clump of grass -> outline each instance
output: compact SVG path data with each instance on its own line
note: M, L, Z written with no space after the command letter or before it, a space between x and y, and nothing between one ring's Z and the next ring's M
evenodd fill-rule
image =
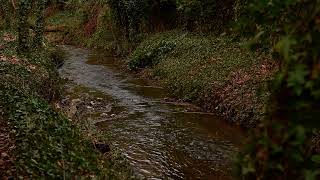
M138 68L151 67L153 76L159 78L171 92L175 96L187 101L195 102L208 111L219 111L228 119L233 122L248 126L254 125L264 115L264 106L270 94L267 88L267 82L271 79L274 72L275 66L271 61L268 55L261 53L253 53L243 48L240 42L236 42L233 38L226 36L197 35L189 32L172 31L154 35L142 43L135 51L129 59L129 68Z

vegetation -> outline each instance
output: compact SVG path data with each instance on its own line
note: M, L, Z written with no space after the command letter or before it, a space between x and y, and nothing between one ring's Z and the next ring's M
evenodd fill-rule
M273 2L252 0L238 2L232 6L238 5L239 10L235 13L237 36L246 36L253 33L257 35L250 40L247 45L253 50L271 52L274 60L279 60L280 69L270 87L272 94L266 111L267 115L255 131L250 145L242 154L239 163L239 175L246 179L268 179L275 176L284 179L296 178L301 179L316 179L319 174L319 155L312 148L310 141L313 131L320 126L316 119L319 115L319 41L319 1L277 1ZM219 66L215 64L214 69L219 74L202 75L199 79L199 71L205 71L209 61L203 62L205 67L197 68L202 61L193 60L194 64L189 63L189 59L196 59L202 56L207 58L216 56L212 55L206 57L206 52L201 52L201 45L191 42L198 49L189 53L182 48L189 49L179 39L172 36L161 40L152 39L142 44L134 53L129 64L130 68L139 68L149 66L153 66L157 73L169 79L171 74L174 78L169 80L172 86L171 90L180 97L190 100L198 99L201 95L198 89L208 92L205 88L210 83L200 86L199 80L209 77L212 81L217 77L225 77L224 73L231 72L227 70L219 70ZM200 19L211 13L204 10L200 4L195 1L188 1L189 5L194 3L198 5L196 9L201 9L204 14L193 14ZM219 50L219 45L209 48L220 55L224 55ZM228 57L222 57L223 66L230 68L227 61ZM249 66L253 65L244 60L239 61ZM236 49L230 51L239 58ZM221 101L229 101L226 97ZM233 63L237 58L232 57ZM211 2L218 6L218 2ZM232 91L238 91L234 87ZM245 96L245 90L241 94ZM242 111L246 108L241 107ZM228 49L222 46L224 50ZM192 84L187 86L184 84Z
M134 70L138 70L146 67L151 68L150 76L160 79L171 93L175 96L187 101L196 103L208 111L220 111L229 121L240 124L247 127L254 126L264 115L264 109L270 95L270 92L267 87L267 83L272 77L276 69L276 64L272 62L267 54L261 52L253 53L241 47L241 43L235 41L231 38L227 36L203 36L191 33L180 31L172 31L155 35L141 43L129 59L129 67Z
M56 47L47 42L45 47L44 32L44 10L46 6L46 1L37 1L35 4L37 17L35 23L34 34L30 32L30 11L33 4L31 1L19 1L17 14L18 20L10 20L18 22L16 27L0 31L0 112L1 126L3 121L7 121L10 126L13 136L10 136L10 148L14 148L12 154L3 153L1 147L1 166L4 165L2 158L12 156L8 158L14 160L14 167L10 166L13 169L6 169L0 172L0 176L5 178L34 179L44 178L55 179L89 178L108 179L133 179L131 170L122 157L115 154L108 156L104 155L96 149L92 140L83 131L85 124L80 122L73 122L55 107L56 102L60 97L62 89L62 83L58 75L56 67L63 62L64 54Z
M14 127L16 144L15 153L15 160L16 172L12 176L22 178L37 178L41 177L54 178L66 178L87 177L112 178L119 179L131 177L131 171L124 172L122 167L114 171L121 161L118 159L115 164L113 159L109 159L103 156L94 148L90 139L83 135L81 128L85 125L70 122L63 114L58 112L51 105L59 96L61 90L60 86L61 84L53 62L58 62L57 50L51 50L51 48L35 52L22 57L16 57L15 47L17 43L14 39L10 42L6 42L2 38L1 45L7 47L1 50L1 56L0 67L1 71L0 84L0 108L1 117L9 120ZM1 37L7 37L9 33L1 34ZM10 35L13 39L14 36Z
M36 1L20 0L17 6L17 21L11 19L10 11L16 9L14 2L1 2L0 15L4 19L0 23L8 29L17 24L18 41L0 44L2 77L0 96L1 96L2 116L13 122L17 129L17 142L24 144L18 151L20 155L18 162L22 164L20 170L27 175L61 177L64 172L69 177L77 175L84 176L99 175L100 166L96 166L97 154L88 156L88 142L82 139L79 130L51 107L48 102L56 98L58 79L46 51L33 51L44 47L44 30L55 32L65 42L109 50L117 55L128 55L128 65L130 69L160 80L174 96L200 105L207 111L218 111L231 121L253 129L247 146L240 154L236 164L238 177L242 179L269 179L275 177L279 179L318 179L320 175L319 149L312 140L319 136L320 92L320 0L314 0L182 0L135 0L81 1L68 0L56 1ZM34 29L35 37L30 34L30 27ZM65 140L54 138L58 136L66 136ZM16 48L20 58L16 58L14 48ZM36 16L29 14L36 8ZM44 149L48 149L43 155L39 152ZM41 92L44 86L49 92ZM32 142L37 142L38 146L32 146ZM45 21L50 25L45 28ZM41 174L45 169L48 174Z
M11 13L13 8L14 8L11 3L8 2L10 1L2 0L0 2L2 6L0 8L0 13L2 14L3 18L6 21L1 23L4 23L3 27L7 28L5 29L10 29L11 27L12 21L13 20L9 17L13 14Z
M243 13L252 17L256 17L249 20L244 17L241 22L242 29L245 31L259 33L254 42L260 46L271 47L275 54L277 60L281 61L281 68L272 86L273 94L268 110L269 114L264 121L260 130L253 137L252 145L243 154L241 168L243 176L249 178L265 178L279 176L285 179L295 178L304 179L316 179L319 175L319 157L312 149L307 137L310 138L312 130L319 127L318 117L320 113L319 108L319 49L319 37L320 33L319 29L320 1L277 1L271 5L266 2L254 1L248 1Z

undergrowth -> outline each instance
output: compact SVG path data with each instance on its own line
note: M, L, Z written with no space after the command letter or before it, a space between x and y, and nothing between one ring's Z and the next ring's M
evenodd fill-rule
M74 45L100 49L111 51L115 54L123 54L126 49L128 49L127 45L124 41L118 40L115 37L117 32L112 27L110 13L105 6L99 7L93 4L88 3L88 7L82 6L77 9L72 9L75 8L71 6L70 9L63 10L50 16L46 19L48 26L52 30L58 32L53 32L47 33L53 37L51 37L52 41L56 41L59 43L71 44ZM57 34L58 37L53 35Z
M15 56L16 39L14 35L1 32L0 49L0 116L13 124L16 136L16 147L15 151L16 161L16 177L23 179L27 178L36 179L40 178L55 179L90 178L115 179L130 179L132 175L131 169L126 169L125 162L120 156L106 157L98 152L88 138L84 137L78 124L73 123L63 115L54 109L52 105L54 101L59 98L61 83L55 68L55 62L61 62L56 54L57 50L51 50L47 49L28 53L28 55L21 57Z
M129 59L129 69L136 70L143 68L150 68L152 72L152 76L156 77L163 81L165 85L173 95L186 101L194 102L202 106L205 110L210 111L218 110L231 121L246 126L253 126L264 114L264 107L270 94L267 85L277 68L275 64L270 62L270 55L263 53L252 53L244 48L242 48L242 44L227 36L223 36L197 35L189 32L173 31L153 35L145 41L137 48Z

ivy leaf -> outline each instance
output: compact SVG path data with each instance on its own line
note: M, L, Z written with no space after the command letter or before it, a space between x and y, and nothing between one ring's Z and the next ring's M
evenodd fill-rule
M302 163L304 161L304 157L298 152L294 152L292 153L290 158L297 163Z
M296 135L295 133L296 137L296 142L299 144L303 144L304 141L305 143L306 135L306 131L304 127L302 126L298 126L296 129Z
M307 170L305 173L305 180L316 180L317 177L320 173L320 171L315 171Z
M295 44L296 44L296 41L290 38L292 37L288 36L284 36L276 45L275 47L276 51L280 53L283 56L284 60L289 61L290 57L290 47Z
M306 65L300 64L298 65L296 65L293 71L289 72L288 77L288 87L294 88L293 89L294 93L299 96L302 94L304 86L304 84L306 81L306 77L308 74L307 68Z
M313 162L320 164L320 155L313 155L315 156L311 156L313 157L311 158Z
M242 172L243 175L247 175L248 174L256 172L255 171L255 170L252 164L250 162L247 167L243 167Z

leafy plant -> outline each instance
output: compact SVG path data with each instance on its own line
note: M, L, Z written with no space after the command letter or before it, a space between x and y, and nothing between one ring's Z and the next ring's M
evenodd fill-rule
M174 41L161 41L155 44L151 43L146 49L144 44L140 45L145 48L140 48L140 50L135 51L132 56L129 62L129 68L132 70L139 68L143 68L153 66L159 63L160 59L168 53L174 49L175 45Z
M251 141L252 148L245 151L241 159L242 167L241 173L246 179L254 178L267 179L272 175L280 177L284 179L290 178L301 179L316 179L319 174L318 169L320 165L311 159L316 160L317 155L313 156L310 144L303 145L312 135L311 133L313 128L319 128L320 124L318 118L320 114L320 98L319 94L320 90L320 71L319 67L320 61L320 43L319 39L320 35L320 25L319 21L320 13L320 0L284 0L270 1L248 0L245 4L244 10L239 21L241 32L256 33L255 42L263 46L272 48L275 58L279 60L281 64L281 68L272 86L273 91L273 95L268 109L269 115L262 123L262 128ZM264 143L268 142L267 151L275 146L284 147L290 147L282 154L275 158L271 156L263 157L259 156L259 150L261 146L260 141ZM280 126L282 130L278 131L272 130L274 126ZM288 138L292 135L300 138L298 143L296 139ZM281 167L279 171L274 171L272 167ZM300 147L291 147L291 145L299 145ZM300 139L306 136L305 140Z
M177 6L181 16L183 20L183 25L189 30L193 30L211 32L213 31L218 32L224 31L229 24L234 18L234 14L235 0L227 0L223 1L217 0L177 0Z

